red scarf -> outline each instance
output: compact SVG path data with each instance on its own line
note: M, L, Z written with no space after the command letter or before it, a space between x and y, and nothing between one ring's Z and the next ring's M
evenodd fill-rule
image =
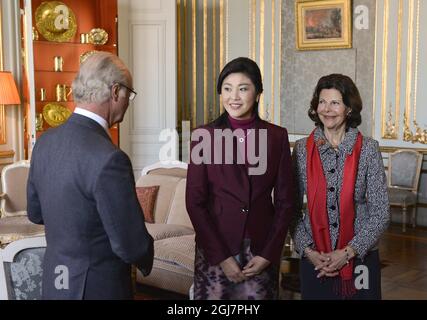
M332 251L332 247L329 230L329 223L327 209L327 184L323 170L321 159L314 139L314 129L307 141L307 189L308 207L313 237L316 248L319 252L323 252L328 253ZM346 157L344 165L344 173L341 193L340 194L340 225L337 249L343 249L354 236L354 221L355 217L354 202L354 191L360 154L362 145L362 135L359 133L352 153ZM340 270L339 275L341 279L341 295L345 297L351 296L355 293L355 289L353 281L353 262L352 260Z

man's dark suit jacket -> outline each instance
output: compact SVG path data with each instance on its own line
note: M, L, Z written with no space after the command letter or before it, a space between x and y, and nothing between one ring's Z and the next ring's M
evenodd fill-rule
M191 158L187 175L186 204L188 212L196 232L196 242L204 251L206 258L211 265L215 265L229 257L237 254L241 249L243 238L247 237L251 239L251 249L254 254L259 255L276 264L279 262L289 224L294 211L294 182L291 163L290 149L287 130L257 118L255 125L256 129L267 129L267 169L263 175L248 175L248 167L244 164L237 164L237 158L234 154L234 164L195 164ZM220 125L208 125L200 127L209 131L213 141L213 130L229 128L228 119ZM255 150L259 149L259 140L256 139ZM214 146L211 152L212 160L216 151ZM192 150L199 142L192 142ZM272 192L274 188L274 203L272 199Z
M32 222L45 225L47 244L43 267L42 295L44 299L132 299L131 264L136 264L146 276L150 273L153 261L153 240L146 230L142 211L136 196L135 183L131 164L127 155L113 144L104 129L97 122L78 114L73 114L66 123L55 129L50 129L39 138L33 151L27 189L28 217ZM63 287L67 285L63 278L66 274L63 266L67 267L68 275L68 289Z

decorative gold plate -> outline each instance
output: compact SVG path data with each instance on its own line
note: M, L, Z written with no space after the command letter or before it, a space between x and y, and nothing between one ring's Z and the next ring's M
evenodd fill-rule
M72 112L68 109L62 105L58 103L47 103L43 108L43 116L46 122L52 127L56 127L62 124L71 116Z
M97 45L103 45L107 43L108 41L108 34L104 29L98 28L94 28L96 29L92 29L89 33L88 39L89 43Z
M70 8L60 1L50 1L46 2L42 2L35 12L35 18L37 30L49 41L62 42L68 41L74 37L77 29L77 24L75 14Z
M90 56L100 51L94 50L90 51L88 51L83 53L83 54L80 55L80 64L81 64Z

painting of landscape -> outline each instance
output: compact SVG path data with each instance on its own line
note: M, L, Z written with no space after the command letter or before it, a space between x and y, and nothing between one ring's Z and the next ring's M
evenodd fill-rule
M331 9L309 10L305 11L305 28L306 38L309 39L342 38L342 10L339 8L333 8Z

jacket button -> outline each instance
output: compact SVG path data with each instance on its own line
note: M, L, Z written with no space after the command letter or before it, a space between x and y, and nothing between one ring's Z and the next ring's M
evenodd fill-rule
M337 208L335 207L337 206L334 205L330 206L331 211L332 210L335 210Z
M331 225L335 228L337 228L338 224L335 222Z
M246 214L246 212L247 214L249 210L245 207L241 209L241 212Z
M334 187L330 187L329 190L330 192L334 192L335 190L335 188Z
M334 172L335 174L335 169L331 169L329 172L333 174Z

